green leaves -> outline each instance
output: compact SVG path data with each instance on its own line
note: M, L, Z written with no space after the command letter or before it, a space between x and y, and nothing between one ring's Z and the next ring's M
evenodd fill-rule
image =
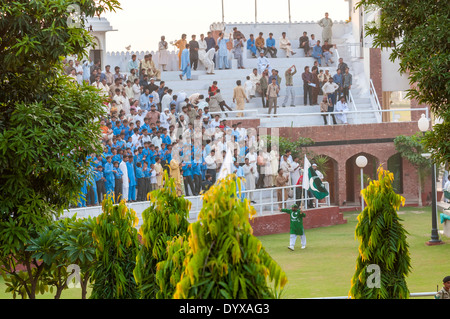
M115 205L112 196L104 199L102 203L103 213L96 218L92 234L96 249L96 258L93 264L91 277L92 283L92 288L91 299L133 299L138 298L138 294L137 285L134 278L133 273L136 263L136 258L139 246L137 231L134 227L137 225L137 217L135 211L127 207L125 201L121 201L119 205Z
M378 170L378 180L373 180L366 189L362 190L362 194L367 204L366 208L358 215L358 223L354 233L359 242L359 255L356 262L356 271L351 281L352 285L349 294L352 298L361 299L387 299L410 298L405 278L409 274L411 267L407 239L407 233L402 226L397 211L400 205L404 205L404 198L394 192L391 184L393 180L393 174L383 170L381 165ZM380 287L371 287L367 281L369 276L367 268L371 265L377 265L380 269Z
M450 72L449 74L450 56L448 30L450 29L449 8L448 1L432 0L427 1L413 0L405 2L378 0L363 0L358 2L357 6L371 11L380 10L380 21L366 26L366 34L373 37L373 42L376 47L393 49L390 57L391 61L399 59L401 73L408 74L411 86L407 96L415 100L420 104L428 105L435 115L445 119L446 124L442 125L442 129L434 130L425 136L425 144L429 150L433 149L432 156L436 163L448 163L450 158L449 127L450 106L448 98L450 94Z

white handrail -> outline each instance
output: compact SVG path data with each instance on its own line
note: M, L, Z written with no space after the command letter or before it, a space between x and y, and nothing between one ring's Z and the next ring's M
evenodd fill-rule
M377 111L381 111L382 109L382 108L377 95L372 79L371 78L369 82L370 86L370 94L372 107ZM381 113L375 113L378 123L380 123L382 122Z
M354 111L358 111L352 94L351 90L349 90L349 102L352 106L354 110ZM357 120L356 122L359 123L359 118L358 114L359 116L358 112L356 116Z

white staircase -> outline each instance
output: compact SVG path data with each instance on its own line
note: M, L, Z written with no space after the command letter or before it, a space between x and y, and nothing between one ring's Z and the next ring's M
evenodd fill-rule
M268 55L272 68L279 70L279 75L282 79L278 102L277 117L267 117L268 109L262 107L262 100L260 96L251 99L245 106L245 110L257 110L257 112L248 112L244 117L249 118L260 118L262 127L288 127L311 126L321 126L325 124L320 114L320 106L303 106L303 83L301 77L305 66L312 67L315 59L311 57L305 57L303 49L293 48L296 54L287 59L284 50L278 50L276 58L272 58ZM247 77L257 65L257 58L252 58L248 50L243 60L245 69L237 69L237 61L231 57L230 62L232 69L226 70L215 70L215 75L207 75L201 62L196 71L192 71L192 81L180 80L178 71L168 71L162 73L162 78L165 82L165 85L173 90L173 95L183 90L188 96L194 93L200 93L208 97L208 88L214 80L218 81L218 85L225 100L230 107L236 107L232 102L233 89L236 85L236 81L240 79L243 86ZM364 89L366 85L358 85L358 79L353 78L352 93L357 111L369 111L373 109L368 92ZM294 64L298 72L294 75L295 107L290 107L291 101L289 100L286 107L281 107L285 97L285 85L284 72ZM364 123L376 123L377 120L374 113L368 113L348 114L349 123L353 124ZM334 53L333 62L329 67L323 66L318 69L328 70L334 75L338 61ZM362 63L361 61L346 59L345 52L341 56L349 66L351 73L354 64ZM323 96L319 95L318 102L319 104ZM349 105L351 112L353 106Z

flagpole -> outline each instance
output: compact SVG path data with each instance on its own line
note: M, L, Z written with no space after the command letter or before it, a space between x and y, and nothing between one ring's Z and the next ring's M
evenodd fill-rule
M255 0L255 24L257 24L257 0Z
M291 13L290 4L290 0L288 0L288 5L289 19L289 23L291 23Z
M224 0L220 1L222 2L222 23L224 23Z

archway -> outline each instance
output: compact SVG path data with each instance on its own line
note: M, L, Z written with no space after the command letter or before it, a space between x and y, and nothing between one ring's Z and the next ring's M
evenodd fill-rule
M368 163L363 170L364 187L368 186L368 179L372 180L376 177L377 167L378 169L379 162L378 158L372 155L367 153L361 152L350 157L346 162L346 198L347 204L354 204L359 205L360 201L361 182L360 169L356 164L356 158L361 155L366 156Z
M394 180L392 184L394 191L398 194L402 194L403 192L403 160L400 153L399 153L392 155L388 160L387 164L387 168L394 176Z
M94 42L91 48L90 47L89 55L90 59L95 63L100 62L100 67L104 66L103 65L102 56L102 52L103 52L99 38L96 36L94 36Z

